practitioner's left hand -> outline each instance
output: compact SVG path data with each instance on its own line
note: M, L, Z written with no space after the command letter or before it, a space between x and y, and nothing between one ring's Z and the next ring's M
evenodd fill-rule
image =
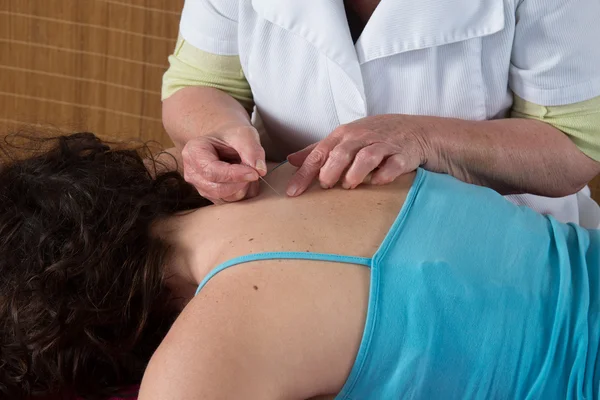
M339 127L323 140L289 156L288 159L291 164L299 168L288 184L287 192L288 196L297 196L303 193L317 176L322 188L331 188L340 182L345 189L357 188L372 172L370 184L381 185L390 183L400 176L413 171L427 162L428 153L426 117L393 114L367 117Z

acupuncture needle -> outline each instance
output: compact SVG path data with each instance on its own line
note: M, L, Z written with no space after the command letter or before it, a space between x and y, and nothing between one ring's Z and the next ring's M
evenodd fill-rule
M263 182L274 192L275 192L278 196L283 197L280 193L259 174L259 179ZM254 168L247 164L242 164L244 165L254 169ZM273 171L273 170L266 174L265 177L268 176L269 173Z

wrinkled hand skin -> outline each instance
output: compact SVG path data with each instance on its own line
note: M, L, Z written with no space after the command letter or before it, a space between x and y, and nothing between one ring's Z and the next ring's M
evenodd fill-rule
M289 183L287 191L288 196L297 196L303 193L316 177L324 189L331 188L340 182L345 189L354 189L370 177L370 184L381 185L390 183L400 176L413 171L427 162L428 158L432 156L427 139L429 132L434 128L426 117L394 114L367 117L339 127L323 140L289 156L288 159L291 164L299 168Z
M215 134L203 136L188 141L182 151L183 167L185 180L195 186L201 195L216 204L221 204L225 202L233 202L256 196L259 188L258 177L266 174L265 153L259 142L258 134L254 128L236 127Z

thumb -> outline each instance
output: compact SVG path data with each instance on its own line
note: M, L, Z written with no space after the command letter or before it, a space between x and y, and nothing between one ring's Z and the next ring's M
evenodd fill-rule
M315 143L295 153L290 154L287 158L288 162L294 166L298 168L302 166L305 160L312 151L316 146L319 143Z
M238 154L242 163L254 168L262 177L267 173L267 169L265 159L265 152L260 143L259 135L255 128L251 127L251 128L238 131L228 136L226 140L227 144L231 146Z

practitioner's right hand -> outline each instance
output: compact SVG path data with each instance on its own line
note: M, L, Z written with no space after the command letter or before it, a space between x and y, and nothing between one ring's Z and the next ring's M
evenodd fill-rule
M182 154L185 180L195 186L201 195L216 204L221 204L225 202L233 202L256 196L259 190L259 176L264 176L267 171L265 160L265 152L261 145L258 133L253 126L235 126L211 135L207 135L188 141L182 150Z

